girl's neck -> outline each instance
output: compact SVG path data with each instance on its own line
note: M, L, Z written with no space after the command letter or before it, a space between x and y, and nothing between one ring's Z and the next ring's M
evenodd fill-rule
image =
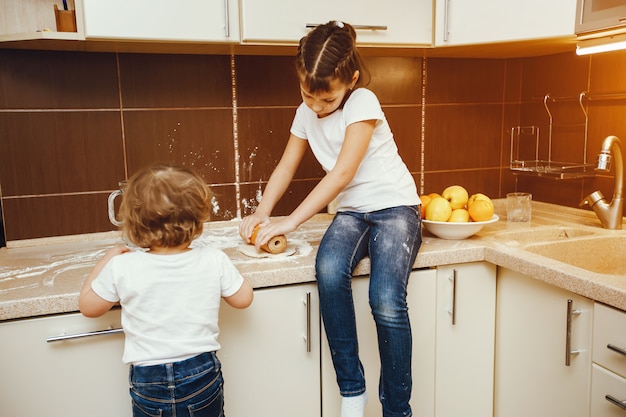
M185 252L190 250L188 242L183 244L175 247L168 247L154 246L150 247L149 253L161 255L166 255L177 254Z

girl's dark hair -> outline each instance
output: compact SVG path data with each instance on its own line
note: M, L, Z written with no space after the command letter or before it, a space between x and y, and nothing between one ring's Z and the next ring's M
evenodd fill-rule
M356 31L350 24L338 21L331 21L316 27L300 40L296 60L296 69L301 83L310 93L327 92L331 91L330 83L335 78L345 84L351 84L354 73L358 70L360 75L356 85L361 86L367 85L370 80L370 75L363 63L362 58L356 46Z
M190 242L203 232L203 223L209 220L210 216L212 193L205 181L194 171L184 166L157 164L141 170L132 176L124 190L120 210L120 216L123 221L122 230L124 237L139 247L148 248L153 246L166 247L175 247Z

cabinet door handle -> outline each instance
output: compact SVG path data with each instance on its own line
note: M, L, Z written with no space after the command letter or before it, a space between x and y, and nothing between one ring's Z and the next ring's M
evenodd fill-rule
M448 279L452 281L452 305L450 309L448 311L451 316L451 324L454 325L456 324L456 307L457 281L457 277L458 273L457 269L453 269L453 273L451 277Z
M355 30L387 30L389 26L383 25L352 25ZM315 23L308 23L304 26L308 29L311 29L316 27L320 25L321 24Z
M444 43L447 43L449 38L449 6L450 0L446 0L445 2L444 15L444 23L443 28L444 32L443 35L443 39Z
M304 302L306 309L306 333L305 337L306 347L306 352L309 353L311 352L311 292L307 292L306 297Z
M622 409L622 410L626 410L626 400L620 400L610 395L605 395L605 399L611 403L612 404Z
M228 38L230 37L230 33L229 16L229 0L224 0L225 20L225 37Z
M583 312L580 310L573 310L573 300L569 299L567 301L567 320L566 326L565 361L565 366L570 366L571 362L571 355L580 353L580 351L571 348L571 341L572 319L573 315L579 315Z
M82 333L53 336L46 339L47 343L81 338L97 336L118 334L123 332L123 328L115 328L111 329L108 329Z
M608 344L607 347L608 349L618 353L622 355L626 356L626 349L616 346L612 344Z

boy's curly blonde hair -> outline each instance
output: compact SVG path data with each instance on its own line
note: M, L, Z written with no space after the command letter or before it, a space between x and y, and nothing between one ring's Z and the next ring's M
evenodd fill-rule
M176 247L190 242L203 232L203 223L210 219L212 193L205 181L194 171L184 166L157 164L138 171L130 178L124 191L120 209L120 217L123 222L122 231L124 237L137 246L142 248L159 247Z

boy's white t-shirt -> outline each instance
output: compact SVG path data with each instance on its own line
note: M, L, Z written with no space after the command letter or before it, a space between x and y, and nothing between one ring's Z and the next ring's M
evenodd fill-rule
M343 191L336 197L337 211L371 212L396 206L415 205L420 203L414 180L400 156L392 133L376 95L368 89L360 88L353 91L342 108L321 119L303 102L298 108L290 130L293 135L308 141L313 153L326 172L331 171L336 162L343 143L347 127L356 122L368 120L376 120L375 128L365 155L353 179Z
M123 362L138 365L172 362L205 352L216 351L221 347L217 339L219 334L218 317L221 297L231 296L239 290L244 279L224 252L209 246L201 246L178 254L162 255L136 250L112 258L92 283L93 291L108 302L120 302L122 309L122 325L125 335Z

